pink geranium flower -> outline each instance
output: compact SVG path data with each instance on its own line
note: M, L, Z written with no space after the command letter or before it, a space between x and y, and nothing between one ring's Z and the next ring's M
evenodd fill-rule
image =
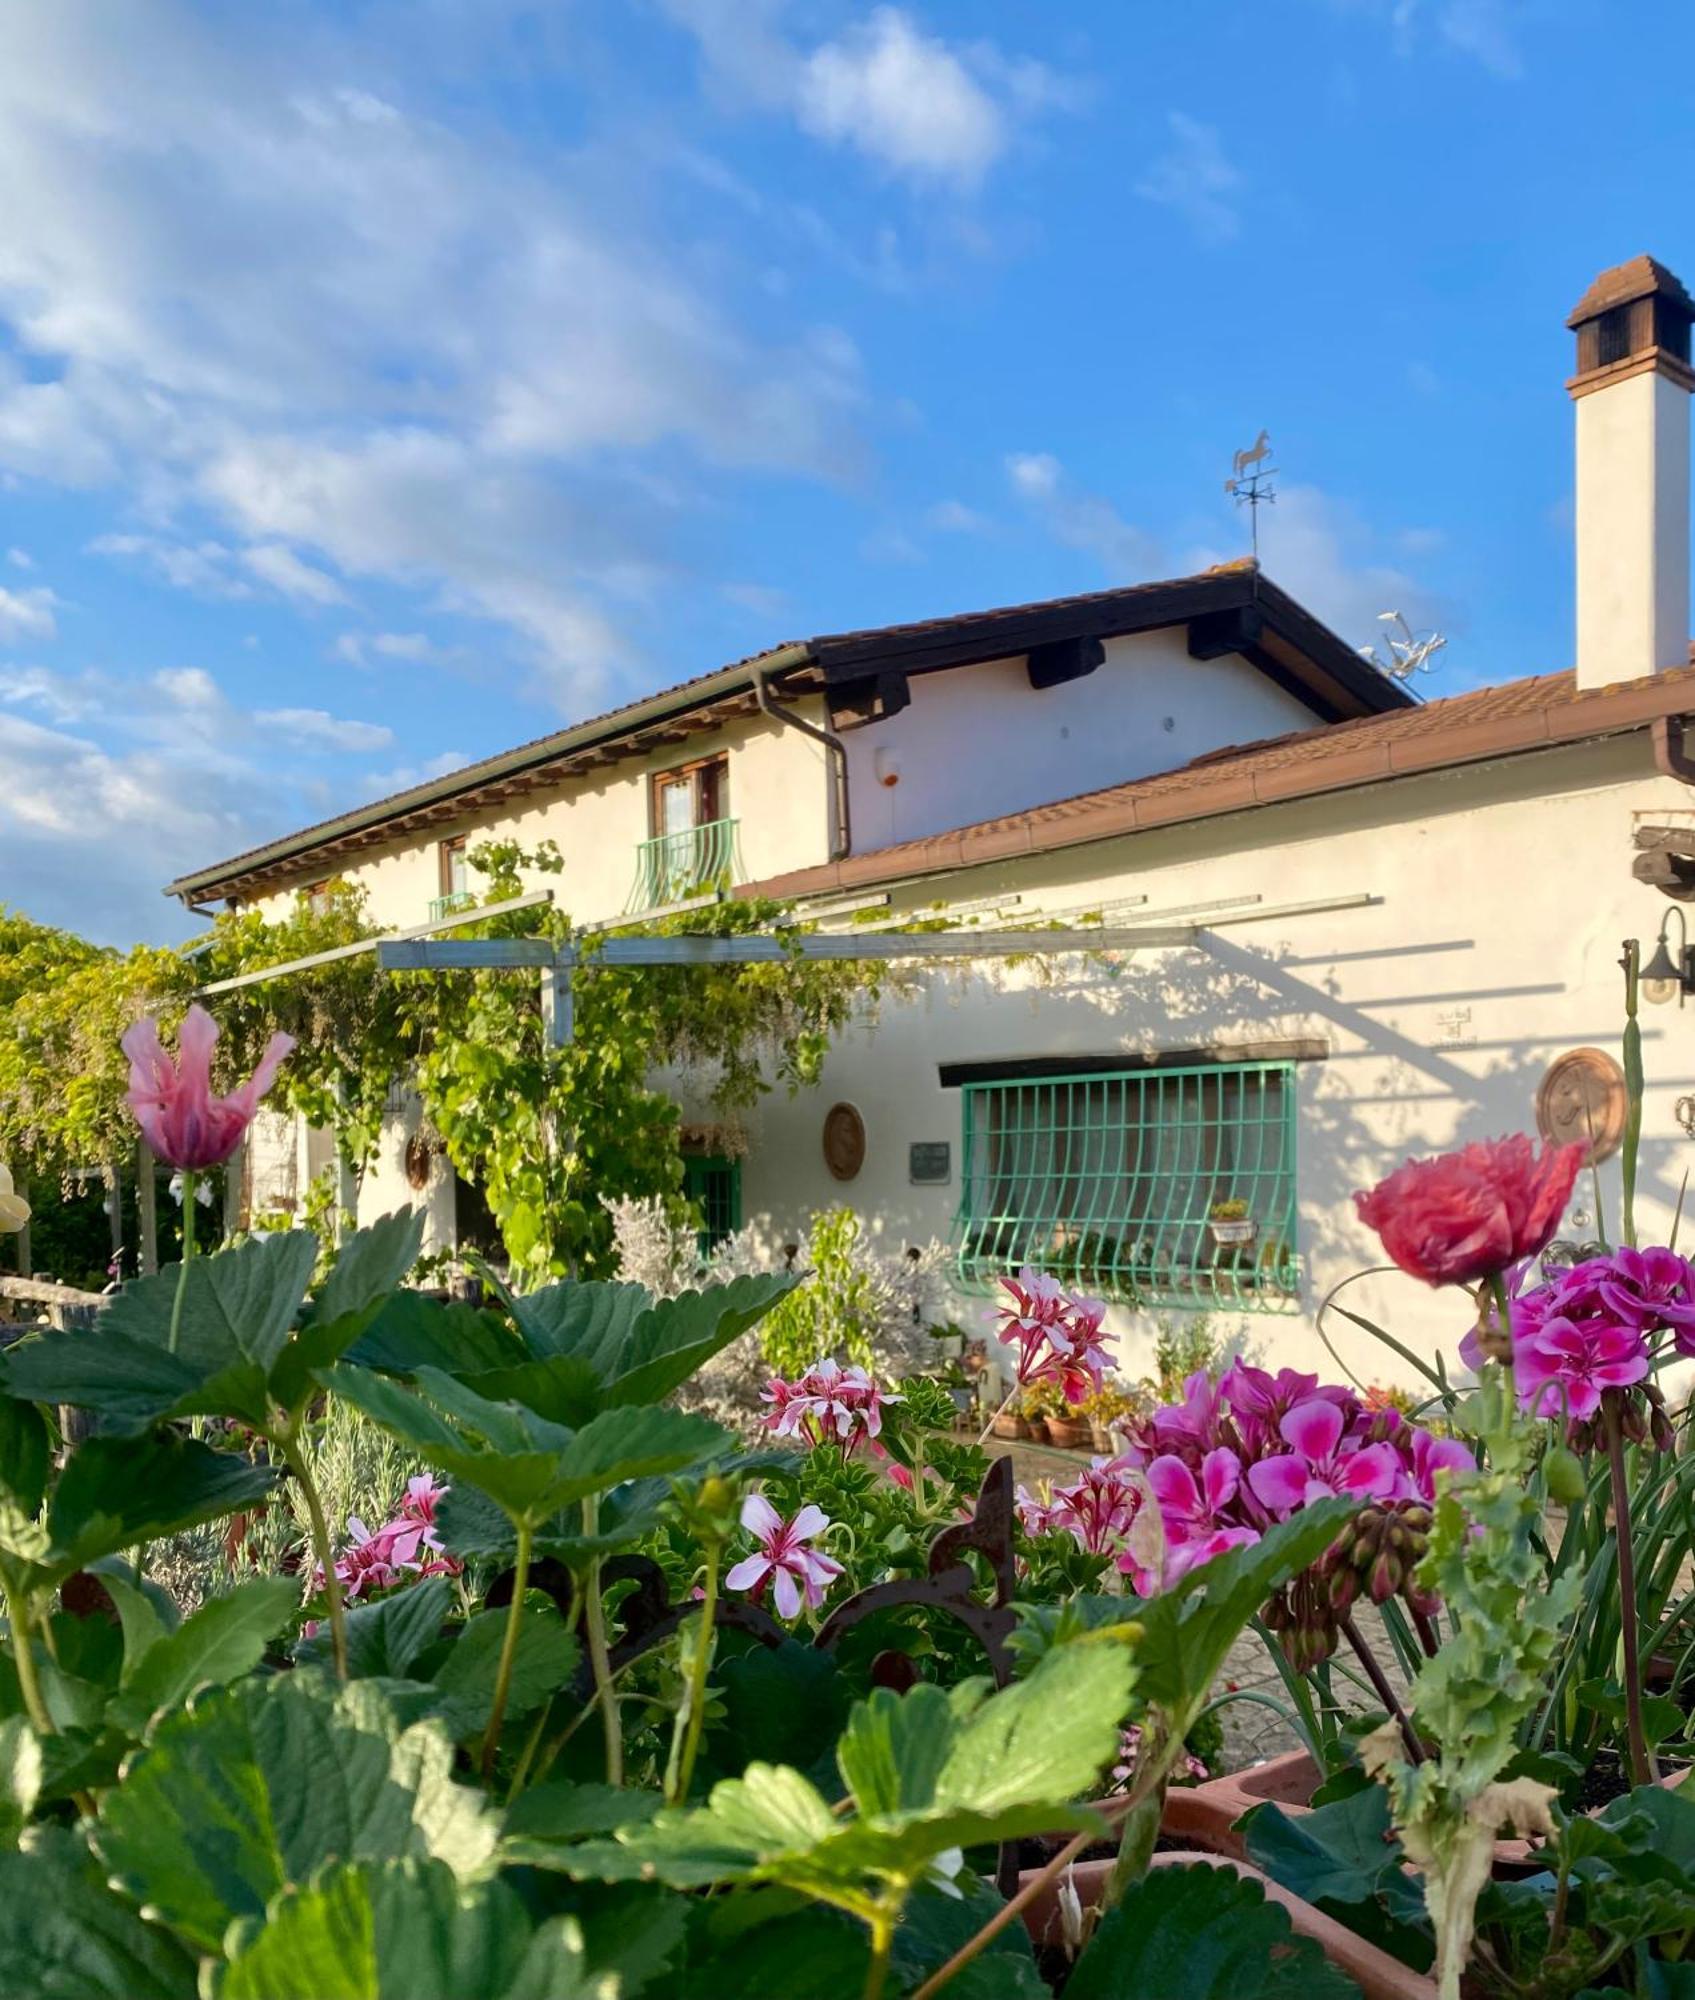
M1074 1482L1054 1488L1045 1523L1047 1530L1069 1532L1080 1547L1091 1554L1110 1553L1130 1528L1138 1503L1138 1495L1119 1470L1105 1459L1096 1459Z
M1439 1438L1424 1430L1403 1426L1394 1441L1401 1452L1404 1471L1398 1498L1416 1500L1433 1505L1436 1499L1436 1475L1443 1470L1457 1473L1475 1470L1476 1461L1471 1450L1457 1438Z
M1293 1448L1289 1453L1263 1458L1250 1468L1247 1481L1254 1496L1275 1515L1282 1518L1313 1501L1338 1495L1385 1501L1393 1496L1403 1468L1394 1447L1387 1443L1352 1446L1344 1438L1344 1414L1331 1402L1315 1398L1294 1406L1282 1419L1279 1427L1283 1439Z
M174 1063L161 1046L157 1022L149 1017L134 1024L121 1039L121 1048L130 1061L130 1085L126 1099L155 1157L184 1172L198 1172L224 1163L235 1151L295 1040L284 1033L273 1034L251 1079L223 1098L211 1095L211 1062L220 1031L210 1015L196 1003L190 1007L179 1031L177 1059Z
M997 1338L1019 1350L1014 1374L1020 1386L1042 1381L1058 1382L1068 1403L1076 1406L1101 1387L1110 1357L1104 1328L1105 1306L1096 1300L1068 1295L1052 1278L1025 1267L1016 1279L1004 1277L998 1281L1007 1296L996 1312Z
M898 1392L879 1388L863 1367L843 1367L831 1357L823 1358L793 1383L773 1376L760 1396L773 1407L764 1425L776 1435L791 1436L813 1445L828 1440L837 1443L846 1458L861 1442L874 1441L881 1435L883 1405L904 1400Z
M761 1598L768 1583L772 1586L777 1610L786 1620L795 1618L803 1605L817 1609L830 1583L843 1572L841 1565L809 1545L832 1524L818 1506L805 1505L787 1522L763 1495L749 1494L742 1504L741 1522L761 1546L737 1564L725 1576L726 1586Z
M1584 1421L1597 1414L1603 1390L1627 1387L1645 1379L1651 1369L1645 1338L1634 1326L1559 1316L1546 1320L1528 1337L1514 1342L1514 1378L1521 1404L1534 1415Z
M1157 1580L1137 1566L1131 1571L1139 1594L1145 1596L1162 1587L1168 1588L1191 1570L1234 1547L1249 1545L1260 1539L1255 1529L1228 1515L1241 1487L1241 1464L1236 1452L1222 1446L1205 1454L1199 1479L1181 1457L1167 1456L1154 1460L1147 1469L1148 1486L1158 1504L1165 1538L1163 1573Z
M1355 1195L1358 1216L1379 1234L1388 1255L1400 1268L1432 1285L1476 1283L1542 1251L1553 1236L1585 1156L1583 1141L1536 1151L1529 1138L1521 1135L1493 1141L1475 1142L1449 1154L1408 1162L1370 1191Z

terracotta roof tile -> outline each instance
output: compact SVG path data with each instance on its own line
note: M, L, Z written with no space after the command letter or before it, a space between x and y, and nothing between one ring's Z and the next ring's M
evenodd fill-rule
M1047 851L1153 826L1206 817L1496 756L1638 728L1658 716L1695 706L1695 663L1636 682L1581 692L1570 669L1431 700L1409 709L1337 723L1212 751L1178 768L934 835L851 856L845 861L754 885L760 893L795 895L914 877L1021 853Z

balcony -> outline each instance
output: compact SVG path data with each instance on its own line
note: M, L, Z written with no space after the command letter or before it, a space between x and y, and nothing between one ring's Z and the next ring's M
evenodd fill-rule
M430 899L428 921L434 923L445 919L458 911L472 907L476 899L474 893L468 890L458 890Z
M725 894L742 875L738 819L724 818L656 837L638 844L636 879L624 914L634 916L709 894Z

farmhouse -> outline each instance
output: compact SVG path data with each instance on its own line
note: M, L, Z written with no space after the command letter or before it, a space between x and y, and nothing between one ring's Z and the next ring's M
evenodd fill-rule
M849 1202L891 1243L950 1239L966 1295L1027 1261L1057 1266L1113 1302L1131 1335L1182 1311L1247 1317L1275 1359L1317 1366L1316 1307L1374 1254L1346 1199L1407 1155L1513 1129L1591 1137L1599 1171L1581 1184L1561 1233L1573 1245L1617 1227L1622 940L1639 938L1649 967L1643 1020L1648 1078L1639 1202L1646 1236L1665 1240L1689 1155L1679 1112L1691 1113L1681 905L1695 896L1695 674L1689 640L1691 297L1663 266L1640 257L1598 277L1575 311L1576 664L1421 702L1247 562L1129 588L789 643L174 881L167 891L197 909L236 904L275 911L336 875L365 886L376 921L397 934L448 925L468 894L466 850L488 836L558 843L566 872L548 882L578 925L605 926L739 892L787 898L826 929L887 929L927 916L984 926L1177 927L1189 940L1131 952L949 965L838 1044L819 1092L768 1100L740 1134L700 1129L689 1178L715 1230L751 1221L782 1244L821 1206ZM415 1112L397 1095L388 1143L358 1195L362 1210L423 1201L438 1246L465 1230L476 1199L438 1159L407 1179ZM1453 1345L1452 1307L1391 1273L1363 1280L1344 1301L1422 1349ZM300 1133L262 1171L310 1174L324 1146ZM1381 1374L1355 1336L1347 1358Z

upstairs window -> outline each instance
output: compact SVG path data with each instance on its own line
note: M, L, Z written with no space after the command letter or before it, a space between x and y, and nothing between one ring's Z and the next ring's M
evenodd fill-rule
M729 776L727 755L720 755L653 775L650 833L655 837L684 834L729 818Z
M473 899L467 860L467 836L459 835L438 843L438 894L432 901L430 911L431 919L435 920L469 904Z
M742 877L737 822L730 814L728 757L719 755L652 775L650 794L650 836L638 849L636 879L626 913L637 914L704 896L725 894Z
M977 1289L1028 1264L1094 1296L1135 1304L1197 1309L1287 1310L1298 1297L1293 1068L1284 1063L1151 1069L966 1085L963 1094L962 1200L955 1227L960 1276Z

